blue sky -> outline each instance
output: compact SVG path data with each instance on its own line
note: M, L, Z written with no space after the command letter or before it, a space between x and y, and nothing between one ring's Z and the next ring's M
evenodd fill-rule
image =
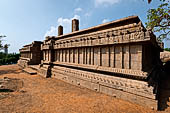
M31 43L32 41L39 40L41 41L44 40L46 35L57 35L57 26L61 24L64 26L64 33L67 33L71 31L71 20L74 18L80 19L80 29L91 27L106 22L114 20L133 15L137 15L142 20L143 24L147 21L146 18L147 10L150 8L154 8L158 6L160 2L159 0L155 0L150 4L147 3L147 0L0 0L0 34L3 34L7 36L5 39L4 43L10 43L9 52L17 52L23 45ZM170 41L165 43L165 47L170 47Z

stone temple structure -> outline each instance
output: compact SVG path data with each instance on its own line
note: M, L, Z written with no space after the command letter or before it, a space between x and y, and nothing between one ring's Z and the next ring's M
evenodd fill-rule
M21 55L19 60L18 61L18 65L24 68L25 67L27 67L29 65L36 65L40 64L43 56L42 57L41 46L42 42L40 41L35 41L33 42L31 43L33 44L25 45L22 49L18 50L20 51L20 55Z
M155 70L159 70L162 66L162 63L160 59L160 52L163 50L160 45L157 41L155 35L144 27L138 16L131 16L126 18L121 19L82 30L79 30L79 21L75 19L72 22L72 32L68 34L63 34L63 27L61 26L58 27L58 36L48 36L42 43L40 42L25 46L20 50L21 54L21 57L18 64L24 67L26 62L30 61L27 65L32 65L34 61L36 65L39 64L37 71L38 74L47 77L53 77L62 80L71 84L88 88L92 90L110 95L119 98L135 103L152 108L153 109L158 109L161 102L159 98L160 84L159 80L160 76ZM36 49L29 49L32 48L36 48L40 52L42 52L42 58L41 53L35 52L39 54L34 56L29 53ZM41 44L41 50L39 49ZM28 57L30 59L27 61Z

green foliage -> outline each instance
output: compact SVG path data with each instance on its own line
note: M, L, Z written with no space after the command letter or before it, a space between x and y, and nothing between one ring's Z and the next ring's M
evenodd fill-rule
M164 39L170 39L169 35L170 37L170 7L169 0L159 0L163 2L157 7L159 8L153 9L149 9L148 12L147 16L148 22L146 24L147 28L151 28L153 31L154 32L159 34L158 39L160 41L162 41Z
M20 54L14 54L16 53L11 54L7 54L0 52L0 65L14 64L17 63L17 62L19 59Z
M170 52L170 48L166 48L163 50L168 51Z
M0 50L4 48L4 46L2 44L2 38L7 36L3 35L0 35Z
M2 38L0 36L0 50L3 48L2 43Z

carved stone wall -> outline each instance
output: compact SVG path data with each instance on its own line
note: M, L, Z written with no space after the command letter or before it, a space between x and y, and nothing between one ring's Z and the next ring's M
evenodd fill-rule
M20 50L20 54L21 56L18 62L18 64L22 67L27 67L29 65L33 65L40 64L43 57L42 55L41 46L42 42L36 41L32 42L34 43L25 46L21 49Z
M71 28L74 28L73 32L68 34L63 35L62 33L58 36L46 37L46 38L41 45L41 49L43 56L38 73L39 74L45 77L54 77L65 81L75 85L81 86L116 97L120 98L155 109L159 108L158 107L158 101L157 96L158 92L158 84L156 83L153 85L148 82L153 76L150 75L155 67L160 64L160 54L161 49L157 41L155 36L152 32L145 29L140 20L136 15L129 17L103 24L93 27L78 31L78 22L72 24L76 24Z

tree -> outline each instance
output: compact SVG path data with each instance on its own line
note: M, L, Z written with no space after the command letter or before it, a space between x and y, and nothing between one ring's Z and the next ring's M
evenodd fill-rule
M148 22L146 24L147 28L149 28L153 30L153 32L157 33L160 35L156 38L160 41L163 41L163 39L170 39L169 35L170 37L170 7L169 0L159 0L162 2L158 7L158 8L153 9L149 9L148 12L147 16ZM148 0L148 4L149 3L153 0Z
M3 37L7 37L4 35L0 35L0 50L3 49L2 40Z
M8 54L8 46L9 48L10 44L5 44L3 48L4 48L5 53Z
M163 50L168 51L170 52L170 48L166 48Z

